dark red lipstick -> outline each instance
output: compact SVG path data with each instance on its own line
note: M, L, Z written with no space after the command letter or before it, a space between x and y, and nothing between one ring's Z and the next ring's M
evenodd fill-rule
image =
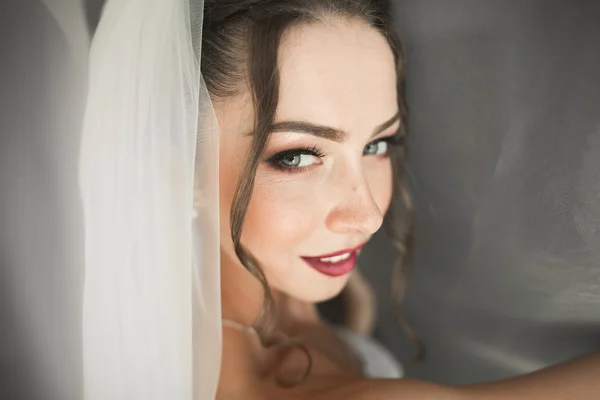
M364 243L356 247L339 251L334 253L312 257L302 257L303 260L310 266L316 270L328 276L334 277L346 275L353 270L356 265L358 258L358 254L360 250L364 245ZM345 258L337 260L334 258L347 255ZM322 259L330 259L325 261Z

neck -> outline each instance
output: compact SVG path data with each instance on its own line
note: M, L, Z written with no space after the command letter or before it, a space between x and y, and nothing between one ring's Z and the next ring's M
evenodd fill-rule
M248 271L244 267L237 258L233 259L221 251L221 286L222 314L223 318L231 320L246 326L253 326L263 307L264 299L264 289L260 282ZM289 335L294 335L305 326L319 323L319 316L315 305L294 299L284 293L271 289L275 301L276 311L276 329Z

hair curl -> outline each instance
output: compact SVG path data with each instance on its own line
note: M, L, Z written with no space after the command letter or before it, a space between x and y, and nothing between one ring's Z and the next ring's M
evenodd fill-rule
M250 150L245 160L245 166L237 186L231 210L230 229L236 253L241 262L262 284L264 291L264 305L254 326L264 346L270 346L278 342L274 337L275 302L266 278L258 262L240 242L244 219L252 193L258 162L271 133L279 98L279 82L278 55L281 38L286 29L299 24L325 23L333 18L362 21L380 32L386 39L395 57L397 69L398 102L403 130L406 125L406 108L404 100L404 60L402 46L394 30L389 8L389 2L381 0L206 0L205 5L202 46L201 70L211 97L217 102L237 95L246 86L252 95L255 112L255 124ZM392 204L384 219L384 227L398 254L394 269L393 295L400 324L405 332L418 349L416 360L422 358L424 347L404 318L402 303L411 271L413 208L410 196L403 183L403 167L406 151L403 147L393 150L392 161L394 168L393 194L397 204Z

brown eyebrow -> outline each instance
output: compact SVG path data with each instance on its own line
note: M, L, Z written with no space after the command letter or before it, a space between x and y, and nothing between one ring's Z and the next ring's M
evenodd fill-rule
M342 142L347 138L348 134L347 132L336 128L315 124L304 121L282 121L273 124L271 131L274 132L290 132L305 133L337 142ZM387 129L395 123L400 120L400 114L398 111L394 116L382 124L376 127L373 132L371 137L374 137Z
M375 128L374 133L373 131L372 137L376 136L390 127L395 123L400 120L400 111L398 111L394 116L382 124Z

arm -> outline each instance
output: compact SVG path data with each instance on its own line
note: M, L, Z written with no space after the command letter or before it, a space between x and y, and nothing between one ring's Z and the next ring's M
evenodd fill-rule
M287 392L285 398L303 400L309 399L314 400L424 400L594 400L600 399L600 354L585 357L519 377L496 382L460 387L451 387L427 382L408 379L381 380L375 379L354 379L329 377L309 379L295 390ZM273 399L282 397L273 396Z
M533 400L537 399L552 400L575 400L600 399L600 353L580 358L567 363L548 368L529 374L506 380L463 387L459 389L463 395L465 399L503 400L507 399L514 400Z
M314 377L307 380L296 388L272 391L269 396L263 396L263 399L276 400L284 398L288 400L464 400L459 394L458 389L428 382L409 379L360 379L344 377L330 377Z

